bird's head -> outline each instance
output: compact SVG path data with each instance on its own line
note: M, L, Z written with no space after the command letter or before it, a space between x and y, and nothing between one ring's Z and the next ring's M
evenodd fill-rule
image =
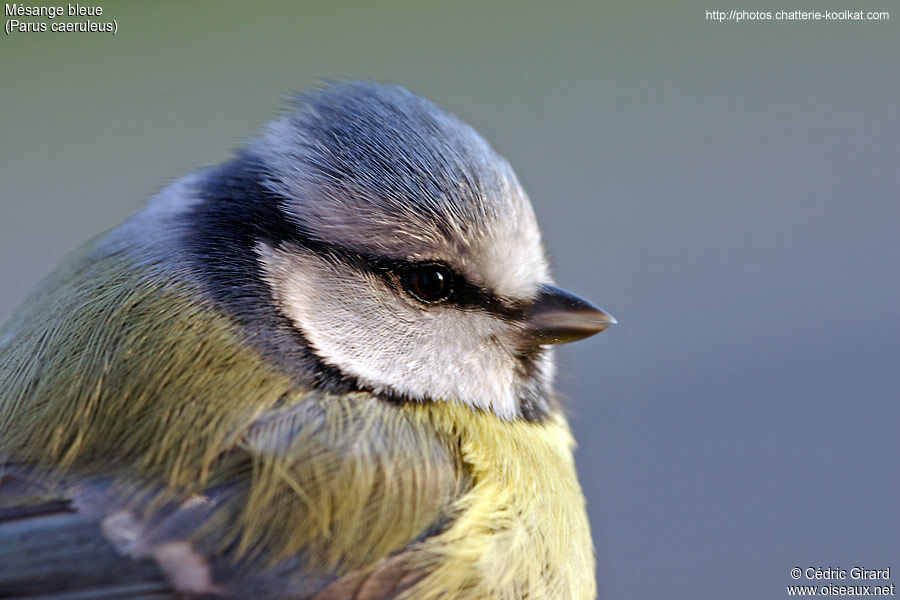
M426 100L398 86L363 82L332 84L296 98L288 111L273 122L231 163L186 179L159 195L132 227L127 225L112 239L134 238L135 231L152 232L146 247L161 248L154 237L168 226L165 215L175 211L190 216L180 244L190 247L196 273L219 303L230 307L250 339L286 369L310 354L319 365L311 373L321 381L323 372L363 390L404 400L458 402L508 418L539 418L549 410L553 364L549 345L579 339L597 333L614 322L609 315L553 285L533 210L512 169L473 129Z
M330 86L297 99L294 109L272 123L253 146L265 167L264 185L282 200L279 208L301 235L275 246L260 240L254 248L274 301L308 341L317 357L376 392L410 399L462 402L509 419L546 408L553 368L548 344L570 341L599 332L614 322L607 314L553 286L533 210L512 169L473 129L431 103L401 87L359 82Z

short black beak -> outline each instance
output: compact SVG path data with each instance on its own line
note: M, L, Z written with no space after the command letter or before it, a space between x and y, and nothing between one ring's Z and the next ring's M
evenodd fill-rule
M528 314L525 331L536 344L561 344L579 340L598 333L615 324L616 320L610 315L575 295L550 285L542 285Z

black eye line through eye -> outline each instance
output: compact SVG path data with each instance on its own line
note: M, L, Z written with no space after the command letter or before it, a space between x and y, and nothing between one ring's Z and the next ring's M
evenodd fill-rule
M403 289L402 279L405 274L412 270L419 269L426 269L430 266L435 266L446 271L450 277L451 290L448 297L435 303L427 302L425 304L437 304L452 305L464 310L469 309L485 310L506 318L520 318L522 311L517 307L512 309L500 301L498 297L487 290L470 282L466 277L445 263L431 260L419 261L388 260L368 258L368 262L376 267L389 281L393 286L400 288L405 295L409 293Z
M527 306L520 302L504 301L490 291L469 281L463 274L439 260L428 260L418 261L386 258L353 250L337 244L322 241L295 230L292 241L321 256L330 256L357 270L371 273L379 277L388 285L402 293L407 294L402 288L401 275L404 270L430 264L439 265L450 273L452 278L452 292L450 297L436 304L453 305L464 310L483 310L511 321L520 321L524 319Z

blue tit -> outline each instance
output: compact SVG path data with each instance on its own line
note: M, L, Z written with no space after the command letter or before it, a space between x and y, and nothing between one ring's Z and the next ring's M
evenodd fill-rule
M571 432L553 391L553 345L588 337L616 322L607 313L554 286L531 204L511 168L471 127L402 86L342 81L299 96L228 162L189 175L165 187L134 217L76 250L0 328L0 595L63 598L484 599L583 599L595 596L594 559L585 503L575 472Z

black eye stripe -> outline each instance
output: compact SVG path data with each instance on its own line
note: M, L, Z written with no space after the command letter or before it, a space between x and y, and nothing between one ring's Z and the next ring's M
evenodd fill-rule
M471 282L462 274L443 263L435 261L408 261L388 260L371 257L363 258L369 267L374 267L374 271L387 280L390 285L402 287L403 275L411 270L432 265L439 265L450 273L452 278L452 293L441 303L465 310L483 310L509 320L523 320L526 308L525 303L506 300L499 297L487 289Z
M452 275L452 293L441 303L445 305L451 305L463 310L482 310L508 320L517 321L524 320L526 309L525 303L505 300L482 287L472 283L463 275L443 265ZM406 263L399 268L395 267L393 273L402 272L411 267L415 268L420 266L416 263Z
M489 290L468 280L463 274L440 261L409 261L397 259L390 259L349 249L340 245L315 239L295 230L289 241L318 254L341 262L355 270L375 274L400 293L406 294L402 286L402 274L409 269L424 265L440 265L448 270L452 275L452 295L442 303L465 310L482 310L508 320L516 321L525 319L526 303L497 296Z

